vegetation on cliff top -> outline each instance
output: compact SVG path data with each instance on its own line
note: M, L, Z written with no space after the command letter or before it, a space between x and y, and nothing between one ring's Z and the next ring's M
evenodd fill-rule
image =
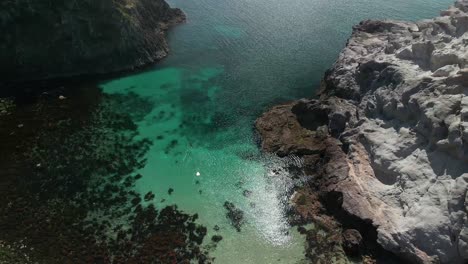
M75 75L103 73L129 69L153 62L165 56L168 49L164 37L164 31L171 22L182 20L183 15L179 9L171 9L164 0L124 0L80 1L72 0L50 1L11 0L0 2L0 29L3 34L3 40L0 44L0 69L2 81L32 80L71 76Z

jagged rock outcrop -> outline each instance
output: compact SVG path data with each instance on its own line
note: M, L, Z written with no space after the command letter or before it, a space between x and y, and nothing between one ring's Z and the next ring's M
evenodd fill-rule
M385 249L412 263L468 263L468 201L467 197L468 171L468 0L461 0L436 18L415 23L395 21L365 21L354 27L352 36L333 67L326 73L318 100L303 100L274 108L257 120L257 129L262 138L263 150L277 152L282 156L295 155L303 157L305 166L312 166L308 161L310 152L318 155L320 161L314 160L313 167L319 164L320 169L314 171L314 187L324 197L336 197L339 205L347 214L371 223L377 229L377 242ZM296 142L290 138L300 138Z
M44 1L15 0L17 1L1 1L0 6L0 30L2 34L0 45L0 78L2 83L56 78L88 74L98 74L133 69L156 61L166 56L168 51L164 33L170 25L183 21L185 17L181 10L172 8L163 0L124 0L76 1L72 0Z

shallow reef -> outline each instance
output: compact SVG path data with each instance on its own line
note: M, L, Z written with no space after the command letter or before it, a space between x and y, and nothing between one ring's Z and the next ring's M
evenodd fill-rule
M133 172L145 164L144 156L153 142L148 139L137 139L136 123L153 107L150 102L134 94L120 95L103 94L95 85L64 91L60 89L24 96L27 100L11 100L7 112L0 116L0 136L1 140L0 165L3 169L0 173L0 240L2 244L0 260L8 259L9 263L27 263L24 259L42 263L189 263L193 261L200 263L211 263L212 259L202 244L207 231L205 227L196 224L197 215L188 215L178 210L176 206L157 208L150 202L155 196L151 193L142 196L133 189L135 182L142 176Z

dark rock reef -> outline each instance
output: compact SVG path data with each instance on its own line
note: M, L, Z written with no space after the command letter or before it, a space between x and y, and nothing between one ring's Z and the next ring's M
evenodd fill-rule
M0 153L0 252L0 263L48 263L212 263L207 250L202 244L207 232L207 228L196 223L198 216L184 213L175 206L163 206L150 200L168 194L148 192L145 196L134 189L136 182L143 177L135 171L145 166L145 155L152 143L149 139L139 139L136 122L141 121L153 108L152 102L135 94L104 94L96 85L62 90L49 90L24 102L16 98L0 101Z
M224 208L225 208L227 212L226 214L226 218L230 220L231 224L236 230L237 232L241 232L241 228L245 221L244 218L244 212L236 207L233 203L226 201L224 204Z
M165 32L171 25L184 21L185 17L181 10L172 8L163 0L108 0L94 1L90 0L80 1L69 0L51 1L39 1L18 0L14 1L1 1L0 6L0 30L2 34L0 45L0 78L2 83L10 83L84 75L100 74L133 69L159 60L167 55L168 48L165 38Z
M335 237L349 255L366 254L376 257L380 254L393 254L403 261L414 263L468 263L468 205L467 200L468 178L468 51L468 1L462 0L436 18L417 22L383 21L365 21L354 27L352 35L333 67L327 71L317 100L302 100L275 107L257 119L256 127L262 139L262 149L280 156L297 156L303 159L305 174L312 178L303 188L298 189L292 198L301 221L310 221L333 227L332 222L342 229L357 229Z

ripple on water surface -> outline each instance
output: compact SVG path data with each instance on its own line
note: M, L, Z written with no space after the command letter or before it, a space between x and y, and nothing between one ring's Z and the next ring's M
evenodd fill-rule
M249 0L229 1L210 0L190 1L174 0L172 4L182 8L188 15L188 23L170 31L171 55L153 70L104 83L102 87L105 93L135 93L151 100L155 107L138 125L140 136L152 140L153 144L147 155L147 165L139 171L143 176L137 187L142 194L152 191L156 196L155 202L162 205L177 204L183 211L199 214L199 222L209 228L207 240L216 233L224 237L213 253L217 263L297 263L303 259L304 238L291 229L287 222L287 194L295 184L286 172L279 169L286 161L262 155L255 144L252 125L256 117L266 108L276 103L312 95L314 88L318 86L324 70L332 64L350 33L353 25L366 18L392 18L412 20L431 17L453 1L406 1L402 0L374 1L367 0L357 1L310 1L306 0L284 1ZM238 233L226 217L225 202L231 203L242 211L245 219ZM213 230L216 225L220 231Z
M150 139L154 142L148 153L146 166L139 171L144 177L138 182L137 189L143 194L152 191L156 196L155 202L163 205L177 204L180 209L192 213L198 213L200 223L209 228L208 243L211 236L217 234L224 237L213 254L220 263L252 263L256 261L263 263L274 261L278 263L292 263L303 258L304 238L289 228L286 215L287 203L285 197L293 184L286 172L273 175L274 166L281 166L273 157L263 157L254 142L250 118L232 118L229 110L215 104L220 88L216 80L224 71L222 67L206 67L194 72L183 68L166 68L119 79L103 84L102 87L105 93L135 93L153 101L155 108L137 125L141 137ZM226 217L225 202L229 202L242 211L245 217L238 233ZM214 230L215 226L219 227L219 231ZM174 190L169 194L168 189Z

